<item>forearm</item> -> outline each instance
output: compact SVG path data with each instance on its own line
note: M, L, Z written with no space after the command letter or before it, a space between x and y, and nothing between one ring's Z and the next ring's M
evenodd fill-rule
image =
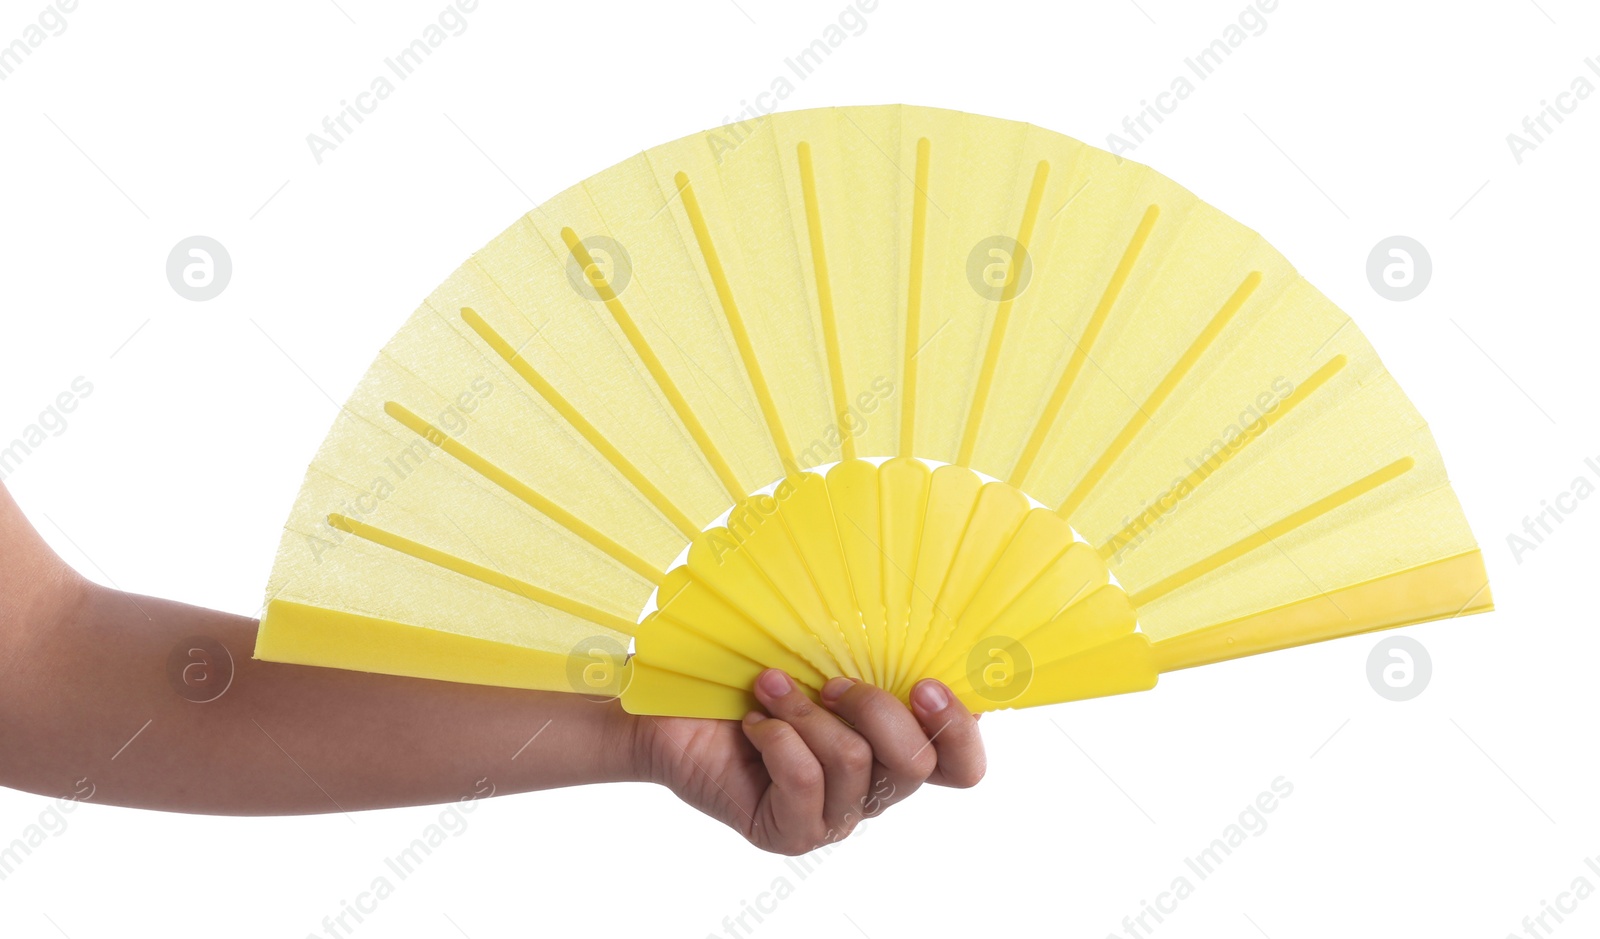
M41 620L12 624L0 668L0 784L57 797L92 784L94 801L165 810L222 814L313 813L449 801L465 797L635 778L634 721L616 706L569 694L518 691L260 662L250 658L257 623L251 619L96 587L76 579L60 603L10 601ZM198 635L220 642L232 659L232 678L218 698L197 704L223 686L183 696L167 667L173 648Z
M913 691L914 711L882 690L841 678L824 686L820 708L780 671L765 671L752 692L773 719L758 711L739 722L677 718L634 718L609 702L567 693L521 691L262 662L251 659L258 623L248 618L99 587L85 581L50 551L0 484L0 784L49 796L162 810L240 815L336 812L482 798L487 795L610 781L655 781L766 850L801 853L846 834L863 816L929 782L967 787L981 777L984 760L975 719L945 686L929 679Z

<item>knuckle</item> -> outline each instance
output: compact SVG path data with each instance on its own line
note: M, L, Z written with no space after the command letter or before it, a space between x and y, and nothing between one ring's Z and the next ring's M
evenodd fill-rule
M910 759L910 772L920 779L926 779L934 773L938 766L938 758L932 747L925 747Z
M887 711L904 707L896 697L888 691L879 687L870 685L861 685L859 699L861 709L877 712Z
M872 747L864 740L860 738L853 738L842 748L840 759L842 768L852 773L863 773L871 770L874 759L874 753Z
M957 788L972 788L982 781L986 773L986 760L980 756L976 761L953 774L952 785Z
M895 726L896 714L904 711L904 706L889 693L881 689L863 684L851 689L840 701L840 712L856 727L878 730Z
M814 717L818 712L818 708L808 697L800 693L794 693L792 701L785 701L780 705L789 719L796 720L808 720Z
M799 763L792 768L787 775L794 786L800 789L810 789L821 788L824 784L824 775L821 766L813 760Z
M897 788L888 777L882 777L874 782L873 791L862 801L862 817L869 818L879 816L896 800Z
M865 702L872 700L875 696L881 693L881 689L863 680L853 683L836 702L836 707L847 708L853 711L859 711Z
M764 740L763 747L782 743L793 730L782 718L772 717L757 723L750 728L751 734Z

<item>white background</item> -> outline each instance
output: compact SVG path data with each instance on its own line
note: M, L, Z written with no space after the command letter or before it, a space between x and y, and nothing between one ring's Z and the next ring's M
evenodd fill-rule
M1360 324L1431 424L1489 565L1499 612L1408 629L1432 653L1433 683L1409 703L1380 699L1364 676L1374 637L1359 637L1169 676L1147 694L990 717L991 776L975 791L926 790L830 853L807 878L648 786L595 787L492 799L358 928L357 936L708 935L783 876L794 887L755 935L1107 935L1188 869L1183 866L1279 775L1294 785L1268 823L1154 930L1157 936L1505 936L1581 876L1600 889L1596 762L1594 562L1600 542L1600 498L1583 502L1540 548L1515 559L1506 537L1600 462L1594 400L1597 94L1518 164L1505 136L1572 82L1600 52L1600 15L1578 0L1423 3L1286 1L1134 154L1263 233ZM123 4L88 0L0 86L0 437L8 442L79 375L95 390L6 483L55 549L99 581L240 613L256 612L282 524L309 457L374 352L439 280L535 202L647 146L725 122L837 17L844 1L701 0L680 4L522 4L490 0L320 166L304 140L438 15L443 0ZM19 937L197 934L303 937L356 896L440 810L429 808L290 819L215 819L87 805L0 884L0 932ZM1244 0L932 5L883 1L783 107L910 102L1025 120L1099 144L1237 17ZM233 255L233 283L209 303L181 300L164 277L168 250L194 233L218 238ZM1420 239L1435 263L1431 286L1409 303L1381 300L1364 275L1368 250L1392 233ZM0 842L17 837L49 801L0 790ZM0 44L20 36L44 0L0 2ZM1600 898L1587 899L1557 931L1577 936L1600 930Z

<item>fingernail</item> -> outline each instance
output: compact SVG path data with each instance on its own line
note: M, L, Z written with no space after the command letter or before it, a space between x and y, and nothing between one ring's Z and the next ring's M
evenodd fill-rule
M949 694L941 683L935 680L925 680L915 687L913 693L913 703L921 710L927 713L935 713L944 709L949 703Z
M821 690L821 698L826 703L831 704L838 700L855 682L846 676L838 676L827 681Z
M759 711L753 710L744 717L743 722L747 725L753 725L767 719L767 715Z
M780 697L790 692L794 686L792 681L786 673L778 669L768 669L759 676L757 684L760 690L769 697Z

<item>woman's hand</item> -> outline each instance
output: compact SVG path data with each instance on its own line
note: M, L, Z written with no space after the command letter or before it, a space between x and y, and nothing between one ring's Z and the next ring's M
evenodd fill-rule
M455 802L490 791L501 794L614 781L656 781L765 849L797 855L843 837L861 820L904 798L924 782L969 787L980 779L985 764L975 720L942 684L927 680L917 686L910 711L887 692L843 679L828 684L819 708L780 671L763 672L754 694L766 712L741 722L641 717L626 713L615 698L600 706L584 695L471 685L267 662L250 657L258 626L255 620L90 584L53 554L0 484L0 784L58 798L75 798L87 783L97 803L213 814L299 814ZM205 669L226 668L220 688L197 702L180 667L191 656L196 636L226 651Z
M760 849L796 856L846 837L860 821L909 796L924 783L965 788L976 784L985 772L985 757L976 719L943 683L929 679L915 685L910 709L886 691L848 678L834 678L822 690L820 708L782 670L770 669L757 678L754 693L767 712L753 711L741 722L677 718L639 718L639 751L645 778L667 786L684 801L732 827Z

